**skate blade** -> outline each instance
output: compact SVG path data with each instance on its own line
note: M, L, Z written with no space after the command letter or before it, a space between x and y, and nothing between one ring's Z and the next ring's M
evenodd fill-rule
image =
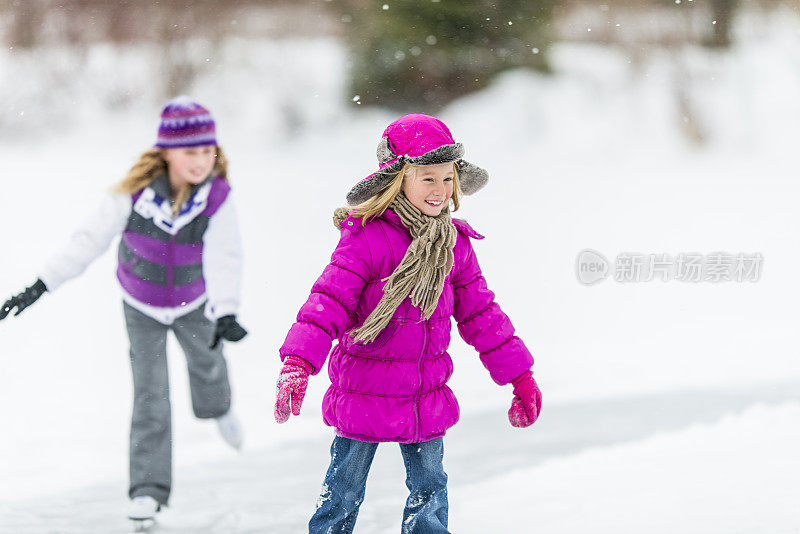
M155 518L148 518L144 519L130 519L132 524L133 528L132 532L139 533L144 533L151 532L156 523Z

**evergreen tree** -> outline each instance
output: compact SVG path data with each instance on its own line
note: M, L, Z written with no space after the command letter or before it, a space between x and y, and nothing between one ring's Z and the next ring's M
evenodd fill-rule
M435 111L454 98L484 87L501 71L518 67L526 67L544 71L549 70L546 57L553 0L464 1L460 0L342 0L333 4L345 26L345 35L351 51L350 89L364 104L376 104L402 110Z

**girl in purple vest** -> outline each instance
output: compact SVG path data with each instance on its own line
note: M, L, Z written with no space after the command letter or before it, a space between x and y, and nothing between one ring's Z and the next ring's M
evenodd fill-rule
M310 375L320 373L335 339L327 370L332 383L323 400L324 422L337 430L331 449L331 460L317 508L309 524L310 533L351 533L364 495L368 471L379 442L398 442L406 465L409 494L401 526L404 534L448 533L447 477L442 467L444 434L459 418L458 403L447 383L454 366L448 351L452 316L456 319L460 335L480 353L480 359L497 385L512 384L514 395L508 415L512 426L527 427L539 417L542 397L530 371L534 360L486 285L471 240L484 238L462 220L451 218L450 207L457 211L462 196L477 192L489 180L486 171L462 159L464 150L441 120L425 115L408 115L388 125L378 146L379 170L354 186L346 197L350 208L335 210L334 222L342 235L329 263L313 287L280 349L283 365L277 385L276 420L284 423L291 414L298 415Z
M172 329L187 358L193 409L198 418L215 418L223 438L238 450L242 441L239 423L230 410L230 385L220 340L238 341L247 334L235 319L239 303L242 255L237 216L230 194L226 160L216 140L214 120L206 108L184 96L168 102L162 112L156 145L142 155L125 178L106 196L94 214L75 232L67 246L47 262L34 285L8 300L0 310L0 320L15 308L17 316L47 291L53 291L62 283L81 274L87 266L104 252L120 233L117 276L122 288L124 314L130 342L130 358L133 374L134 398L130 440L130 519L149 520L168 500L171 488L171 420L165 338Z

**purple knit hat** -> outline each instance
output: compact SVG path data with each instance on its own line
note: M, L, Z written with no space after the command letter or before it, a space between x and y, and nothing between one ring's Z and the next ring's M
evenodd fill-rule
M432 165L451 162L455 162L462 194L469 195L475 193L488 182L488 172L462 159L464 149L462 143L456 143L450 131L443 122L432 116L421 114L411 114L402 117L389 125L384 132L377 149L379 170L363 179L353 187L347 195L348 204L355 205L365 201L389 185L396 175L407 162L413 165Z
M159 126L157 143L153 146L160 148L170 148L191 147L203 145L216 145L215 122L209 111L204 107L187 96L181 95L167 102L161 113L161 121Z

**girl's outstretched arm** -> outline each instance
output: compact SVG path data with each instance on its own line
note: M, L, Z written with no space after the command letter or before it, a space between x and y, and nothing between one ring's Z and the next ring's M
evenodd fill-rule
M341 238L332 255L331 260L313 286L310 295L298 312L296 321L291 327L279 352L282 362L288 354L302 358L312 366L312 374L317 374L323 366L332 345L332 341L340 337L357 305L361 294L370 277L369 247L361 227L361 219L349 219L344 222ZM352 227L346 223L355 221Z
M39 274L39 278L46 286L48 291L52 292L64 282L80 275L92 262L106 251L115 237L124 230L132 208L132 204L130 195L119 193L107 193L95 211L89 214L71 236L67 244L59 251L49 258L44 267Z
M222 339L235 342L244 338L248 332L238 323L237 316L240 300L243 257L241 238L236 208L230 192L215 214L210 218L207 229L203 237L204 243L202 265L208 299L206 314L216 322L215 332L209 349L215 349Z
M210 219L204 236L203 263L203 275L206 282L206 289L209 300L209 312L214 320L229 315L237 315L240 301L243 256L241 239L236 208L230 193L226 199Z
M53 291L64 282L81 274L88 266L107 249L114 237L123 231L131 209L130 195L108 193L103 198L100 204L81 224L73 233L68 242L62 249L49 258L34 284L21 293L8 299L0 308L0 320L4 319L15 307L15 316L38 300L45 292Z
M278 381L274 415L277 422L282 423L289 419L290 414L299 415L308 382L309 375L318 373L322 368L335 338L340 338L370 276L369 248L361 228L361 221L349 218L344 223L340 240L331 257L331 261L313 286L309 297L298 313L297 320L290 330L279 352L283 365Z
M460 335L471 345L479 351L481 360L496 383L501 385L512 383L514 387L514 396L508 415L510 423L516 427L527 427L535 422L541 411L542 396L530 369L533 363L533 358L524 344L515 334L515 330L508 317L494 300L494 293L488 289L469 239L464 237L468 248L465 260L453 277L454 293L454 316L457 322Z
M480 359L489 372L493 380L500 385L507 384L531 368L533 364L533 358L521 339L515 335L515 330L510 320L494 299L495 295L487 286L469 238L463 237L468 249L463 263L453 275L454 299L454 317L457 322L459 332L463 339L480 353Z

